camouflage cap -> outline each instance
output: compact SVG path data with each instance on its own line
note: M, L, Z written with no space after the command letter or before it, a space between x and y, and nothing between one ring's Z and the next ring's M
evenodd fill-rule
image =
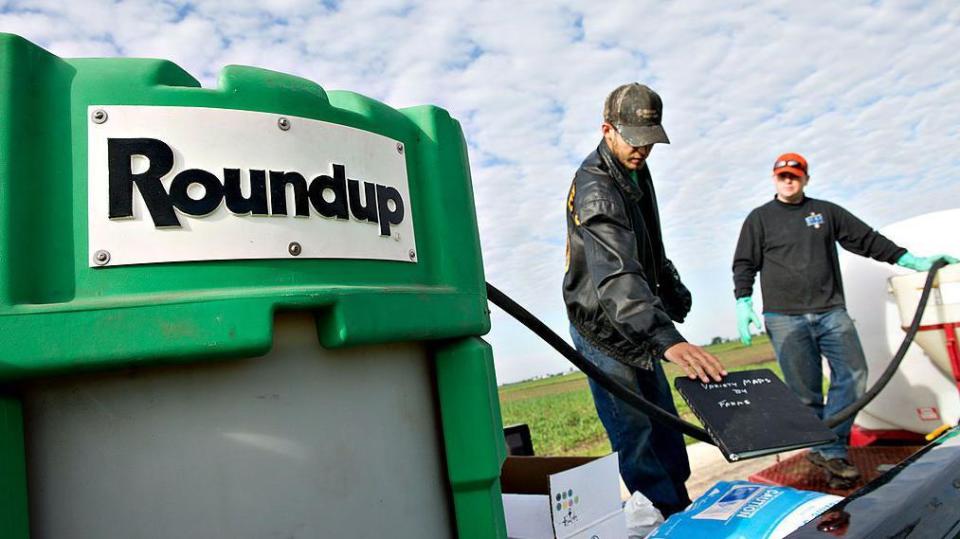
M604 121L612 125L630 146L643 146L656 143L670 143L661 123L662 119L662 101L659 95L647 86L637 83L631 83L619 86L608 96L605 102L603 115Z

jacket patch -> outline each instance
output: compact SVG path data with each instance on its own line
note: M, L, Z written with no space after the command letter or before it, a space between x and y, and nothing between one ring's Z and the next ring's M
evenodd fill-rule
M823 215L819 213L811 212L805 219L806 225L813 228L818 229L824 224L824 220Z

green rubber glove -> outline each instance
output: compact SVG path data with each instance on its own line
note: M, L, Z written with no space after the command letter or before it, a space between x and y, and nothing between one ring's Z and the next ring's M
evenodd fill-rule
M898 259L896 264L919 272L928 271L932 266L934 262L941 258L946 260L948 264L955 264L960 262L957 258L943 254L939 254L926 257L917 257L908 252Z
M737 326L741 341L745 346L750 346L752 342L752 338L750 332L750 325L753 324L757 330L762 330L762 325L759 318L754 311L752 303L752 298L748 297L738 298L736 304Z

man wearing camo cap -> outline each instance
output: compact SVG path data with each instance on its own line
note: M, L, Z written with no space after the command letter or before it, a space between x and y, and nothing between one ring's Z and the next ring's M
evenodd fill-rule
M567 196L567 254L563 291L573 342L579 352L613 378L668 412L677 414L660 360L665 359L679 365L690 378L699 378L702 382L719 381L726 373L717 358L697 346L687 343L673 324L682 321L691 308L691 296L664 250L656 198L647 161L655 143L670 143L662 125L662 102L660 96L644 84L632 83L620 86L607 97L603 110L602 141L578 168ZM683 437L679 432L650 421L649 417L590 381L595 406L614 450L619 453L621 475L630 492L640 490L666 517L691 503L684 484L690 473Z

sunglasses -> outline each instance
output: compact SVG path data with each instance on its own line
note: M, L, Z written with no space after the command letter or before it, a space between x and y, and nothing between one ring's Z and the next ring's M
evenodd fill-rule
M774 168L775 169L786 167L794 167L799 168L804 171L806 168L804 164L798 161L794 160L780 160L775 163Z

